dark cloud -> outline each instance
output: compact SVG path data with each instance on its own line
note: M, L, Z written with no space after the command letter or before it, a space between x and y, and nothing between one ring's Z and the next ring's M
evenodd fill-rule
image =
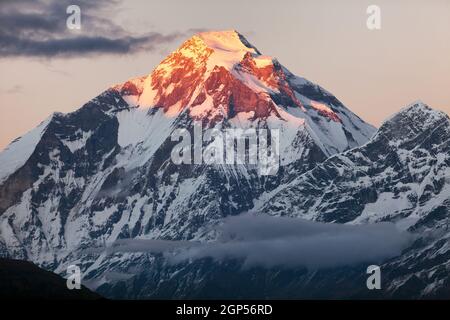
M158 49L161 45L166 44L186 35L181 33L164 34L153 32L138 35L128 32L109 18L114 10L120 2L102 0L92 1L82 0L74 1L66 0L10 1L0 2L0 57L15 57L19 56L42 57L75 57L98 54L119 54L132 53L142 50L152 51ZM82 30L69 30L66 26L67 13L66 7L73 4L80 6Z
M267 267L297 267L302 266L312 269L329 268L362 263L380 263L385 260L399 255L411 242L414 238L410 233L399 231L393 223L382 223L366 225L350 225L318 223L296 218L278 217L273 217L261 215L246 214L228 218L216 229L220 235L218 241L204 243L180 241L150 240L123 240L109 249L109 252L137 252L165 253L170 263L176 264L195 259L210 257L216 260L235 259L242 260L244 267L260 266Z
M79 56L91 54L99 54L103 53L116 54L132 53L141 50L153 50L157 45L170 42L179 36L173 35L166 36L156 33L152 33L142 37L125 36L118 38L109 38L102 36L79 36L74 38L41 40L26 39L2 35L0 35L0 43L5 40L0 49L0 56L38 56L43 57L66 56Z

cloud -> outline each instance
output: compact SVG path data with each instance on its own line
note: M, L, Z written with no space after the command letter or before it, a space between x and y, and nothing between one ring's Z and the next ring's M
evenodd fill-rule
M15 1L7 0L0 3L0 57L16 57L20 56L49 58L56 57L77 57L89 55L108 54L121 54L132 53L143 50L151 51L159 49L160 45L169 43L186 35L182 33L163 34L156 32L152 32L136 35L127 31L117 24L110 18L120 2L101 0L94 1L80 0L76 1L66 0L47 0L27 1L19 0ZM72 4L77 4L81 9L81 16L82 30L69 30L66 26L67 13L65 8Z
M107 248L106 251L109 254L117 252L141 252L162 253L171 251L177 249L191 247L199 244L198 243L189 241L173 241L169 240L137 239L119 239L114 242L113 245Z
M348 225L312 222L307 220L283 217L275 217L247 214L226 219L220 228L221 234L220 241L201 246L192 247L185 251L174 256L173 261L178 262L185 260L211 257L217 260L232 259L242 259L245 267L255 266L272 267L276 266L293 267L303 266L312 269L336 267L361 263L378 263L384 260L399 255L403 249L409 245L412 239L412 235L400 231L391 223L382 223L366 225Z
M399 255L412 241L414 237L410 233L399 231L393 223L381 223L365 225L348 225L311 222L304 219L248 214L238 216L227 218L217 229L220 235L218 241L204 243L181 241L145 240L121 240L120 244L115 247L114 252L121 251L136 251L158 253L164 253L170 263L177 264L192 260L210 257L218 261L233 259L241 260L244 268L253 266L272 267L306 267L310 269L330 268L363 263L380 263L385 260Z

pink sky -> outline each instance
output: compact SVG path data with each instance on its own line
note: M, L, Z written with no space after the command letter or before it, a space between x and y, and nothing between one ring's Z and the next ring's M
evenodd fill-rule
M450 113L450 0L406 0L402 1L380 0L373 1L355 0L337 1L330 0L300 1L296 0L274 1L208 1L204 0L182 1L167 0L161 1L134 0L120 5L115 10L106 12L102 18L111 20L125 29L138 34L152 31L167 34L195 29L236 29L264 54L273 56L294 73L319 84L335 95L349 108L365 120L377 126L390 115L411 102L420 99L434 108ZM0 149L4 148L9 142L31 129L55 111L66 112L73 111L111 85L123 82L132 77L148 74L168 53L178 47L184 39L179 38L158 47L153 50L131 54L60 58L10 57L0 59ZM382 22L380 31L371 31L366 28L366 7L371 4L380 5ZM60 18L65 20L67 15L63 11Z

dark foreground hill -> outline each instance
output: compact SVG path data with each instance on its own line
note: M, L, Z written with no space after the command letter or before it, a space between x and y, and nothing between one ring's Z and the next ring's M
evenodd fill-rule
M92 292L83 286L80 290L68 290L65 279L51 272L41 269L30 262L10 259L0 259L0 299L78 299L89 300L102 298L97 294Z

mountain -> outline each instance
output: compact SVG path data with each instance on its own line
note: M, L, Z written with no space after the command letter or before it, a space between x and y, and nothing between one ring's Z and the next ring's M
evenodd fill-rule
M282 182L311 168L331 155L359 145L367 141L374 131L373 127L363 121L346 108L332 95L320 87L291 73L276 60L263 55L236 31L199 33L188 40L159 64L150 75L128 81L110 88L74 112L67 114L55 113L35 129L12 142L0 155L0 251L2 255L30 260L51 270L61 270L70 261L81 261L88 273L90 266L96 266L96 258L84 253L85 249L111 243L122 238L175 239L207 239L209 226L225 216L238 214L253 207L253 200L266 190L271 190ZM243 165L174 164L170 154L176 143L170 137L180 128L192 132L199 123L205 128L255 128L278 129L280 133L280 167L277 175L264 176L254 167Z
M446 141L448 117L419 103L404 110L383 124L378 131L350 111L334 96L319 86L293 74L273 58L263 55L241 35L235 31L200 33L189 39L167 57L149 74L111 87L74 112L67 114L55 113L33 130L12 142L0 155L0 256L31 261L44 268L63 275L70 264L77 264L83 272L83 283L109 297L125 298L198 297L211 296L217 283L222 283L222 294L231 296L245 293L238 284L248 284L247 298L263 292L266 297L288 295L300 289L296 297L326 297L332 284L339 278L349 288L345 294L358 296L360 289L351 287L351 276L360 276L361 266L318 272L314 278L305 268L283 272L279 270L256 270L252 273L242 273L238 262L230 261L220 265L207 259L185 264L169 265L161 248L214 241L220 237L216 228L225 218L250 211L304 218L317 221L353 224L382 221L391 221L419 235L429 230L442 230L448 211L448 145ZM431 239L422 237L402 255L385 262L393 280L393 292L410 284L409 274L419 278L419 294L436 293L446 280L447 234L438 232ZM212 140L202 139L199 144L194 141L197 134L207 136L211 128L223 133L232 130L254 130L270 132L270 147L277 143L271 138L279 134L279 166L268 174L258 164L197 161L198 153L218 147ZM174 162L173 153L179 145L180 133L195 138L186 145L192 147L185 152L195 159L179 164ZM152 240L159 248L150 252L141 246ZM321 290L312 290L312 279L322 284ZM224 149L237 151L237 145L224 143ZM221 275L229 275L228 288ZM403 269L400 275L394 271Z
M79 290L76 289L72 290L67 289L66 280L53 273L41 269L29 262L17 260L5 259L0 259L0 299L56 299L60 300L73 299L84 299L88 300L101 299L101 296L88 290L87 288L83 287Z

